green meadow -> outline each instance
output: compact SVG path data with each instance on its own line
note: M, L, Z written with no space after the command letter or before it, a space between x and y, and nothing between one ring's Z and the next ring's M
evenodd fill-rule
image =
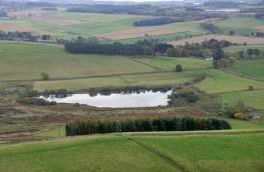
M172 132L150 133L139 133L116 135L115 134L90 136L70 138L64 138L47 141L26 143L4 146L0 147L0 171L15 171L85 171L89 168L89 171L146 171L220 171L227 171L231 169L235 169L239 171L260 171L264 168L263 163L264 159L262 159L264 139L263 130L254 130L250 131L244 130L234 130L236 131L210 132Z

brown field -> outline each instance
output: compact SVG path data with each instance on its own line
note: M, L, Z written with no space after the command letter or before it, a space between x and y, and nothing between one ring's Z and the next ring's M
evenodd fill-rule
M28 25L16 23L0 23L0 29L1 31L10 32L20 31L21 32L35 32L36 30L32 27Z
M253 27L256 29L261 32L264 32L264 26L263 25L261 26Z
M78 24L87 23L87 21L81 20L72 19L68 19L63 17L60 17L56 15L56 12L45 11L41 10L25 10L23 11L10 12L9 15L10 17L14 17L18 19L24 19L29 20L35 22L42 22L50 24L59 25L59 26L70 25Z
M53 24L61 26L71 25L78 24L87 23L87 21L79 20L67 19L62 17L58 17L49 15L43 16L45 15L41 15L39 16L35 16L27 17L25 18L31 21L38 22L44 22L49 24Z
M183 45L187 42L192 43L199 43L203 41L211 39L224 40L234 43L242 44L246 42L248 44L264 44L264 39L262 38L249 37L237 36L219 35L202 35L204 36L199 36L186 39L179 40L177 41L173 41L169 42L170 44L177 45Z
M146 27L144 28L127 29L125 30L112 32L100 34L96 35L97 37L106 39L115 40L119 40L135 38L143 37L147 35L151 36L155 36L162 35L184 32L188 30L180 29L159 27Z

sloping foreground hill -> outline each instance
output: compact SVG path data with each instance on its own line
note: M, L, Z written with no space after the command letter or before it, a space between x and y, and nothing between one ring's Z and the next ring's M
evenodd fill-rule
M3 146L0 149L0 171L91 171L135 171L139 172L154 171L232 171L263 171L264 167L264 130L231 130L233 131L189 132L167 132L145 133L130 133L119 135L114 134L108 135L101 135L67 138L49 141L27 143Z

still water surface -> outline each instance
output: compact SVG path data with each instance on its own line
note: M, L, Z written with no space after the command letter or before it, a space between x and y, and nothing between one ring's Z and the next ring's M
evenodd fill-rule
M48 101L54 101L58 103L66 103L73 104L77 103L82 104L98 107L107 107L118 108L139 107L147 107L164 106L168 105L169 100L168 96L171 95L172 91L170 90L171 91L162 92L146 91L138 93L132 93L126 94L120 93L116 93L108 95L97 94L96 96L91 96L88 94L73 94L68 96L64 98L58 98L53 96L45 97L41 96L40 98L42 98Z

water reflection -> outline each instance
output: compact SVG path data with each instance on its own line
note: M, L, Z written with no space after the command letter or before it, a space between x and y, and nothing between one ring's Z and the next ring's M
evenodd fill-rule
M130 93L128 94L116 93L108 95L97 94L96 96L92 96L88 94L73 94L63 98L58 98L53 96L45 97L41 96L40 98L42 98L48 101L54 101L58 103L66 103L73 104L77 103L82 104L98 107L109 107L116 108L137 107L147 107L164 106L168 105L169 98L167 97L173 92L170 90L165 92L157 91L158 92L150 91L146 91L138 93Z

